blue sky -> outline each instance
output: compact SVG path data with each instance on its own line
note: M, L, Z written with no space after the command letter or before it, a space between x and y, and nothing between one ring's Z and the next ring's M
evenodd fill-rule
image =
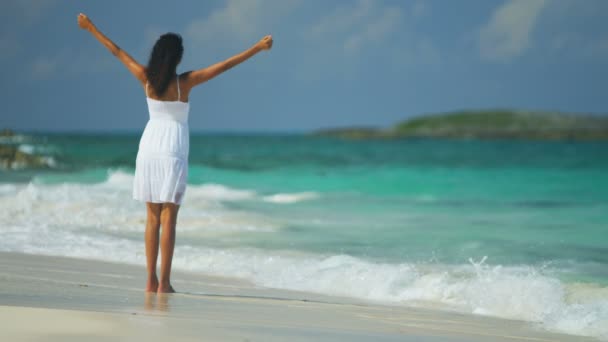
M413 116L460 109L505 108L575 112L608 113L608 0L428 0L373 1L369 0L307 0L145 1L96 1L5 0L0 3L0 93L3 99L0 127L21 130L66 131L141 131L148 120L144 93L136 80L91 35L77 28L76 14L85 12L101 30L144 65L154 40L165 31L180 32L184 38L185 55L179 71L201 68L244 50L266 34L272 34L275 40L274 50L259 55L216 79L195 89L191 95L190 127L192 131L303 131L336 126L387 126Z

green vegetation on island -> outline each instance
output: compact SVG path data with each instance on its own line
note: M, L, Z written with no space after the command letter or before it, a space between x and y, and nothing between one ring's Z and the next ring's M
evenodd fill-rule
M362 128L341 128L321 130L312 133L317 136L326 136L350 139L384 139L407 138L444 138L467 139L518 139L541 140L608 140L608 116L599 116L580 114L506 110L480 110L478 111L462 111L422 116L403 121L388 129L382 129L366 127Z

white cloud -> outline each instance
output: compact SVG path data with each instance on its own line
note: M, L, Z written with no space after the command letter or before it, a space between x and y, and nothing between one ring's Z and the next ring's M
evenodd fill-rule
M422 32L416 29L416 25L429 13L429 9L424 2L416 2L410 6L398 6L379 1L359 0L355 2L339 2L333 9L313 20L311 25L301 32L305 53L297 62L296 78L307 81L319 81L329 74L346 79L354 78L362 70L369 70L362 63L387 63L388 68L395 72L408 72L414 68L422 65L426 67L437 66L441 61L440 53L431 39Z
M307 31L304 34L309 41L322 41L326 43L330 42L333 45L340 46L344 52L351 53L357 52L364 46L373 42L381 42L399 27L403 17L401 9L393 7L383 7L382 3L369 0L360 0L352 6L347 5L338 7L334 12L320 18L320 20Z
M546 53L551 56L559 55L560 57L573 58L582 61L598 60L603 61L608 57L608 28L605 24L605 14L608 10L608 1L602 0L586 0L583 5L580 1L572 0L550 1L551 11L548 11L544 27L546 46Z
M556 52L561 52L568 49L572 47L580 44L582 40L579 35L571 32L566 32L568 33L563 33L555 35L549 42L549 45L552 50Z
M225 6L218 9L212 12L206 17L193 20L186 28L185 33L187 37L192 43L201 45L220 42L226 39L233 39L242 42L248 41L262 37L260 32L268 33L273 24L294 10L300 2L300 0L285 0L281 1L261 0L227 0Z
M510 0L495 10L489 22L480 30L479 37L479 45L481 57L486 60L493 61L508 61L523 54L529 46L530 36L534 28L539 15L548 2L545 0Z
M417 18L422 17L426 15L430 12L430 9L428 3L423 1L419 1L414 4L412 8L412 12L413 16Z
M380 16L374 18L358 32L354 32L346 41L344 45L346 51L353 52L358 51L361 47L370 42L376 42L382 40L394 30L398 25L401 19L401 11L394 8L386 8Z
M107 72L113 69L117 70L122 67L117 59L109 53L105 51L95 53L85 50L65 48L55 53L49 53L45 55L40 55L36 58L27 64L30 79L37 81L61 77L72 77L76 75L82 76L82 74Z
M319 38L330 34L341 33L350 31L355 27L366 22L372 14L371 13L374 8L374 2L367 0L361 0L353 7L345 5L339 7L332 13L324 16L314 25L310 29L307 33L309 38Z

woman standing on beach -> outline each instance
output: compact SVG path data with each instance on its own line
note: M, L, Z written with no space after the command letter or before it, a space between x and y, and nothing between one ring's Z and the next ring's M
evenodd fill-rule
M190 90L196 86L243 62L263 50L268 50L272 47L273 41L271 36L266 36L249 49L226 60L202 69L177 74L176 69L181 60L183 52L182 40L179 35L172 33L163 34L156 42L151 52L147 67L141 65L98 30L86 15L78 14L79 27L88 31L128 68L145 90L150 118L141 137L136 162L133 192L134 199L146 202L147 216L145 235L145 244L148 276L146 288L147 292L175 292L170 283L171 267L175 242L177 214L185 192L188 170L189 137L188 124ZM160 241L161 255L160 280L157 276L156 267ZM159 239L161 225L163 234Z

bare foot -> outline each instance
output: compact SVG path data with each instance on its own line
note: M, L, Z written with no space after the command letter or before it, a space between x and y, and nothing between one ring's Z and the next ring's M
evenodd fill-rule
M148 279L145 291L148 292L157 292L159 285L158 281L156 277L154 277Z
M174 293L176 292L170 284L165 284L167 285L160 284L158 287L157 292L160 293Z

